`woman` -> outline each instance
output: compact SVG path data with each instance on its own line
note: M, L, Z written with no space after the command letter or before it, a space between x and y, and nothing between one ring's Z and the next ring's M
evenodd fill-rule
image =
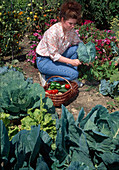
M75 2L66 2L61 6L60 17L60 22L57 23L52 26L45 32L43 37L36 49L37 57L36 61L38 69L42 75L42 86L44 86L46 81L49 77L57 75L65 78L70 81L72 80L77 82L79 86L80 86L84 85L82 83L78 81L78 72L77 68L81 63L78 58L77 53L78 43L82 42L81 41L78 36L74 29L74 27L76 23L81 21L81 6L79 3ZM51 81L60 81L64 79L62 79L58 77L54 77L49 80Z

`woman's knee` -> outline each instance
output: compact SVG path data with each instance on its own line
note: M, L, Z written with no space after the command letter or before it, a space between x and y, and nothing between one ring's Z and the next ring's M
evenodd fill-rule
M73 80L78 78L79 72L76 70L72 70L72 71L69 76L71 81L72 80Z

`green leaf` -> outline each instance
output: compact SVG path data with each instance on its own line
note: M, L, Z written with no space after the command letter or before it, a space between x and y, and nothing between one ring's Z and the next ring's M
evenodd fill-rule
M77 51L79 60L85 63L89 63L94 61L95 60L96 52L95 46L94 43L93 43L90 41L85 45L83 42L79 43Z
M89 166L90 168L94 169L93 165L89 156L89 151L88 146L86 141L86 137L82 129L80 129L77 122L75 123L73 115L62 105L62 113L61 118L59 122L59 126L57 134L56 143L56 152L55 154L56 160L54 161L58 163L55 163L55 166L60 167L60 168L64 166L65 167L66 162L69 161L69 165L71 161L80 161L80 163L83 163Z
M10 144L9 140L8 133L2 120L0 120L0 144L1 148L0 152L1 164L7 165L5 164L8 162L8 158L10 150Z
M31 131L29 131L23 130L18 133L18 134L13 137L12 141L12 145L14 145L16 149L15 152L15 154L17 161L14 168L18 168L18 169L23 167L24 165L25 160L26 160L29 167L30 163L34 162L36 155L39 153L41 144L42 142L41 143L40 132L40 126L37 127L31 128ZM27 158L27 156L29 153L29 158Z

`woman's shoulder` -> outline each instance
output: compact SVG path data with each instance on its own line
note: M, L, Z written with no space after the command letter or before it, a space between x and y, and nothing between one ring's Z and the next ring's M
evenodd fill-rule
M61 23L59 22L58 22L54 24L46 31L49 32L53 32L51 33L55 32L59 32L57 31L60 30L61 26Z

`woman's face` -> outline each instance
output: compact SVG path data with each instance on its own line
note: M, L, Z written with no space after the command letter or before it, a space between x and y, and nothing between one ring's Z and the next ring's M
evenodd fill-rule
M64 31L69 31L73 29L77 22L77 20L75 19L69 18L71 19L65 20L62 18L61 21L63 28Z

